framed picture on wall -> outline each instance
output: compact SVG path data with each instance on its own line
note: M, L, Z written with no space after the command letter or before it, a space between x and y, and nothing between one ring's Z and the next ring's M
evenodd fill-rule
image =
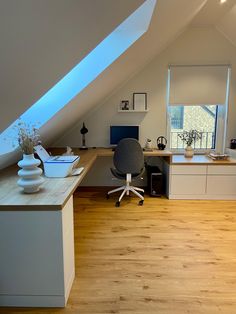
M122 100L120 103L120 110L129 110L130 109L129 106L129 100Z
M147 110L147 93L133 93L133 109L138 111L142 111Z

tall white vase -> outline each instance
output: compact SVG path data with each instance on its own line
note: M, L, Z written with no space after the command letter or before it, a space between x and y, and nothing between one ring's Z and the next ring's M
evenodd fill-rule
M45 180L41 177L42 171L42 169L37 167L40 165L41 161L38 159L34 158L34 154L27 155L23 154L23 158L22 160L18 162L18 166L22 168L22 169L18 171L18 176L19 174L20 178L17 182L18 185L23 188L25 193L34 193L38 191L40 186L44 181Z

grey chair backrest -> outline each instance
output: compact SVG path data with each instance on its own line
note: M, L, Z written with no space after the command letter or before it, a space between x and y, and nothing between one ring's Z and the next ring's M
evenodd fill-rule
M144 158L143 151L139 143L136 139L130 138L125 138L120 141L117 146L114 153L113 162L115 167L117 171L123 174L131 173L132 174L137 174L141 173L144 166Z

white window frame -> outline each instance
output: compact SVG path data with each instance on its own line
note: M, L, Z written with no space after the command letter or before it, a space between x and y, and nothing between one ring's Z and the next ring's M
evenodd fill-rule
M226 143L227 128L228 114L229 93L230 85L231 72L231 68L229 65L225 65L228 66L227 78L226 91L226 95L225 104L221 105L216 104L214 105L218 105L218 111L216 124L215 145L215 151L221 153L225 153ZM174 149L170 148L171 123L171 115L170 111L171 105L169 104L170 94L170 82L171 66L170 64L168 68L167 89L167 111L166 109L167 115L166 120L167 130L167 148L173 152L178 153L183 153L185 149ZM196 153L206 153L211 150L209 149L194 149ZM196 104L200 106L203 105L208 105L206 104ZM203 66L205 65L200 65Z

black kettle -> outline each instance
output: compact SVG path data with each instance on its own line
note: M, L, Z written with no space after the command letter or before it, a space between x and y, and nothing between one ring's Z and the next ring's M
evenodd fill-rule
M157 146L159 150L164 150L165 148L167 143L167 139L163 136L159 136L157 139Z

